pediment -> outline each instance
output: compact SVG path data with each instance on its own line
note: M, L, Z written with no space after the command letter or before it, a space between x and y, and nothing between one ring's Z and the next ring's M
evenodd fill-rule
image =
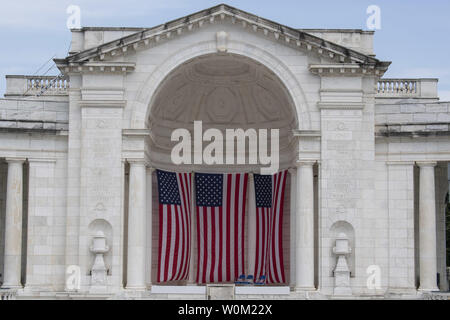
M389 64L380 61L371 56L361 53L312 35L306 32L283 25L257 16L224 4L221 4L152 28L145 28L132 34L87 50L82 51L69 56L64 59L54 59L57 65L63 73L71 71L79 72L83 71L83 67L91 63L91 70L96 63L105 63L112 60L117 61L120 56L130 51L142 50L156 46L164 41L170 41L178 37L182 37L189 32L194 32L200 28L206 28L218 21L238 25L252 33L258 32L281 45L289 46L308 53L318 55L328 64L353 64L373 69L386 70ZM129 71L126 67L115 71Z

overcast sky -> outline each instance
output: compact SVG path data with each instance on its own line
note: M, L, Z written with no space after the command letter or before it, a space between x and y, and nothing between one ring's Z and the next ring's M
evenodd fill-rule
M450 0L444 0L353 0L277 0L248 0L234 1L230 0L224 3L294 28L358 28L367 29L366 24L367 17L366 10L369 5L378 5L381 10L381 29L375 33L375 52L379 59L393 62L385 77L431 77L440 79L439 86L441 100L450 100ZM67 53L70 42L70 32L67 28L66 23L69 16L66 12L69 5L78 5L81 10L81 26L151 27L218 4L224 1L188 0L129 0L125 1L105 0L38 0L2 0L0 6L0 96L5 92L5 74L54 74L58 72L51 63L45 64L53 57L63 58Z

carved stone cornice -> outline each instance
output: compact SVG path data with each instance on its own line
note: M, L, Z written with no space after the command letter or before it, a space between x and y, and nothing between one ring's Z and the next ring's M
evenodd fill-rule
M300 130L296 129L292 130L293 137L305 137L320 138L321 136L321 132L318 130Z
M343 76L353 76L357 77L366 76L373 76L380 77L384 75L388 68L391 62L384 62L378 61L378 63L370 64L359 64L355 63L347 64L314 64L309 66L309 70L314 74L321 76L328 76L332 77Z
M111 73L122 74L135 71L135 63L123 62L69 62L65 59L54 59L55 63L62 73L66 74L71 73L71 74L76 73Z
M345 102L319 102L318 101L317 106L319 110L324 109L329 109L348 110L360 110L364 108L364 104L359 102L347 102L343 101Z
M78 102L78 105L82 108L124 108L126 104L126 100L82 100Z
M150 130L148 129L123 129L122 132L123 136L134 137L150 137L151 135Z

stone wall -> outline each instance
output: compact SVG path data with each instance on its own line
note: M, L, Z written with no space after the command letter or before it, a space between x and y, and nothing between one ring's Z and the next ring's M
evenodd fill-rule
M9 99L0 99L0 130L10 129L29 130L68 130L68 102L45 101Z
M443 134L450 131L450 102L424 103L415 103L411 101L403 102L392 104L377 104L376 109L375 120L376 130L378 134L401 135L407 135L413 133L420 135L436 135Z
M3 162L0 162L0 275L1 273L0 280L0 284L3 279L4 257L5 224L6 197L7 170L7 164Z

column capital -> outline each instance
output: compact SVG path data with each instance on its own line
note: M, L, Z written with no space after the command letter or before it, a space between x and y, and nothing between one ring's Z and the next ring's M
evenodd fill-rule
M438 164L437 163L436 161L416 161L417 166L421 167L419 168L428 167L434 167Z
M308 166L312 166L316 164L317 162L317 160L308 160L304 159L306 160L298 160L293 164L297 167Z
M28 161L30 164L35 163L56 163L57 159L53 158L29 158Z
M127 158L126 160L129 164L140 165L149 166L149 164L147 160L142 158Z
M5 161L8 163L23 163L28 159L24 158L10 157L6 158L5 157Z
M288 171L291 175L294 174L296 174L296 170L297 172L296 167L292 168L289 168Z
M416 163L413 161L386 161L386 165L391 166L397 165L400 166L406 166L413 165Z

